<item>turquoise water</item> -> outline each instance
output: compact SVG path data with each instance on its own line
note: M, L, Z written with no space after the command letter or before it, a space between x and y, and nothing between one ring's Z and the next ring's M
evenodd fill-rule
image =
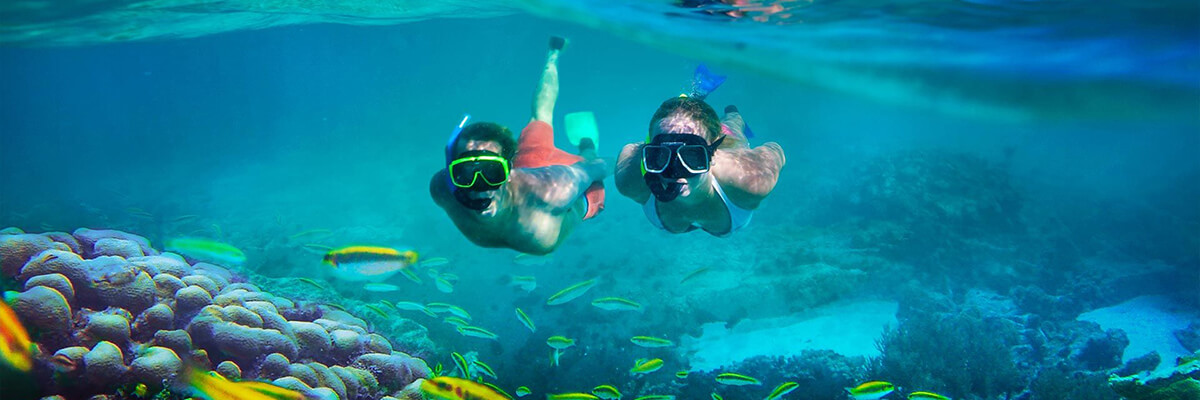
M785 13L736 19L666 2L528 1L309 4L302 2L144 3L134 10L114 1L75 7L6 4L0 41L0 225L35 232L111 227L146 236L157 247L174 236L202 236L233 244L248 255L242 272L284 292L289 277L309 277L335 285L339 297L296 290L288 294L350 305L376 301L448 302L461 306L501 338L495 342L462 336L437 319L398 313L427 327L436 348L420 350L429 363L450 365L449 352L476 352L496 370L506 391L525 384L539 396L614 384L628 396L657 393L704 399L713 389L729 398L760 398L784 380L804 382L793 398L841 398L841 387L866 379L892 380L910 390L929 389L957 398L1054 397L1033 382L1057 366L1055 354L1024 354L1025 339L1004 338L1013 378L992 371L951 378L956 367L915 369L906 357L947 357L989 365L995 353L931 354L916 340L879 352L885 328L941 321L951 340L981 329L955 313L1011 320L1035 314L1044 324L1020 318L1021 332L1043 330L1054 346L1080 341L1074 318L1143 295L1167 295L1181 311L1157 338L1200 318L1194 289L1200 281L1200 81L1197 64L1200 12L1193 3L1084 2L784 2ZM429 177L442 167L445 138L464 113L519 129L528 119L531 96L551 34L571 38L560 61L561 89L554 126L570 111L594 111L603 138L599 154L614 159L619 145L643 139L648 118L661 101L687 89L694 66L702 62L731 77L709 100L717 108L736 103L758 135L753 143L779 142L789 159L776 189L747 228L729 239L654 230L637 205L610 188L605 212L580 226L551 258L520 264L515 251L477 248L463 237L428 196ZM452 294L392 277L402 291L377 295L331 277L314 246L392 245L451 260L438 270L461 276ZM564 305L546 306L545 298L571 283L598 277L589 295ZM606 312L587 303L605 295L640 301L643 313ZM762 387L723 387L711 379L722 371L738 371L764 380ZM558 333L579 340L552 369L545 338ZM639 357L661 357L668 365L655 374L631 379L628 370ZM632 335L669 337L677 347L645 350L629 343ZM506 285L511 275L536 275L539 287L529 294ZM514 318L514 306L531 314L539 329L531 334ZM1032 287L1071 305L1057 308L1033 300ZM1003 385L964 384L981 375L1007 382ZM710 269L683 284L680 279L702 266ZM1115 366L1080 372L1105 377ZM694 371L686 381L672 376L678 370Z

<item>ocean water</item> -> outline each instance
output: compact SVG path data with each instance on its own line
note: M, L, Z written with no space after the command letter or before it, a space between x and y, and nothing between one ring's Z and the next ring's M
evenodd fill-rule
M1104 380L1146 349L1158 351L1168 370L1176 356L1197 350L1180 338L1200 329L1200 9L1195 2L1057 1L750 2L743 17L729 4L667 1L259 2L11 2L0 7L0 225L30 232L119 229L147 237L156 248L174 237L197 235L242 248L248 260L236 269L269 291L301 276L331 284L338 294L288 293L351 306L379 301L451 302L471 312L475 323L500 335L496 342L461 336L445 323L417 314L395 314L426 326L436 347L419 352L431 364L453 365L449 352L474 352L494 368L505 391L528 385L537 397L613 384L629 397L671 393L681 399L764 398L776 384L796 380L802 387L784 398L841 399L845 388L867 380L891 380L907 392L930 389L957 399L1118 399ZM580 226L552 256L527 261L511 250L479 248L466 240L428 196L429 178L443 166L444 141L464 113L518 130L529 120L531 97L552 34L571 39L559 62L561 89L555 112L556 128L570 111L593 111L601 133L600 155L614 160L620 145L644 139L649 117L662 101L688 89L693 69L700 63L730 77L708 100L717 109L736 103L756 134L751 144L777 141L788 155L778 185L747 227L729 238L659 232L608 180L607 209ZM400 292L372 293L332 277L318 249L352 244L413 248L425 258L449 258L438 270L461 277L450 294L394 276ZM563 305L546 306L545 298L573 283L596 277L599 283L586 296ZM621 296L643 304L641 313L604 311L587 304L602 296ZM563 334L579 342L552 368L545 338ZM738 372L763 380L762 386L728 387L712 380L718 372ZM663 358L663 371L631 377L633 359ZM629 343L634 334L674 340L671 348L645 349ZM1110 321L1140 308L1149 316L1136 330ZM533 275L539 283L530 294L507 285L511 275ZM539 327L533 334L515 321L515 306L529 312ZM1092 342L1122 347L1114 359L1089 346Z

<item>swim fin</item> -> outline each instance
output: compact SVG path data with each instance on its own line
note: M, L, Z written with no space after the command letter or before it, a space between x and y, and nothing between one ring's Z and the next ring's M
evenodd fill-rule
M598 130L594 114L589 111L583 111L566 114L565 119L567 136L571 144L578 147L584 138L590 139L594 148L598 148Z
M690 96L702 100L713 91L714 91L726 80L726 76L718 75L712 72L704 65L700 63L695 70L692 83L692 92Z

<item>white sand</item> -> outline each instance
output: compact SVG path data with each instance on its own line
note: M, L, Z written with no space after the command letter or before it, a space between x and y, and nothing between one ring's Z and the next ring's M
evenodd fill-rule
M692 371L710 371L756 356L785 356L799 355L804 350L827 349L848 356L878 356L875 341L880 338L885 327L898 325L896 314L898 307L896 302L876 301L857 301L828 305L793 316L753 320L743 320L731 329L724 328L723 323L710 323L703 325L700 338L685 336L681 341L680 350L687 354L694 351L690 358Z
M1077 320L1097 322L1103 329L1120 329L1126 333L1130 342L1123 355L1123 361L1142 356L1152 351L1157 351L1162 360L1153 374L1157 375L1168 373L1173 368L1177 357L1190 354L1176 339L1173 332L1187 327L1189 322L1199 320L1200 316L1194 311L1190 312L1180 311L1181 307L1164 296L1141 296L1113 306L1094 310L1081 314Z

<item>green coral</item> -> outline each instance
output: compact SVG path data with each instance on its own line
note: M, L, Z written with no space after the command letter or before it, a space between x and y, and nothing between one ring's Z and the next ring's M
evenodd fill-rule
M1168 377L1144 380L1137 375L1123 377L1113 376L1108 381L1113 390L1122 396L1130 400L1188 400L1200 398L1200 352L1196 352L1190 357L1181 358L1180 363Z

